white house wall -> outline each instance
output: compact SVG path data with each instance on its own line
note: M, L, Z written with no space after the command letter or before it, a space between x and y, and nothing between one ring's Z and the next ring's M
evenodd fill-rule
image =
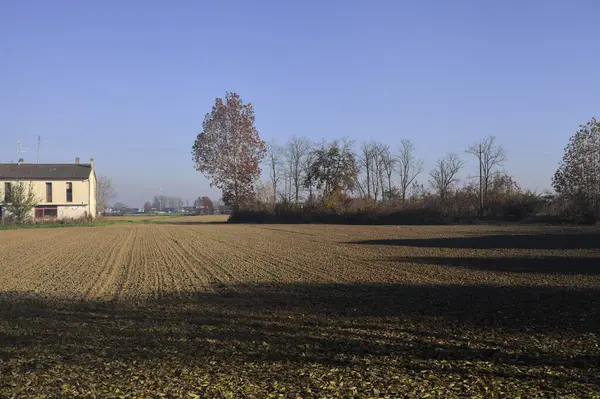
M92 218L97 218L97 184L96 175L94 170L92 170L88 183L89 199L89 213Z
M78 180L64 180L44 181L40 180L30 181L20 181L27 185L31 184L32 189L38 200L38 206L42 206L46 205L57 206L58 210L57 216L59 219L66 218L78 218L86 216L96 217L96 190L95 173L91 173L90 180L76 181ZM46 202L46 183L52 183L52 202ZM67 202L67 193L66 195L67 182L72 183L72 202ZM0 181L0 195L4 196L4 183L8 182L14 185L18 181ZM35 213L31 211L31 217Z
M88 216L88 205L82 205L80 206L58 206L58 219L75 219L82 218Z

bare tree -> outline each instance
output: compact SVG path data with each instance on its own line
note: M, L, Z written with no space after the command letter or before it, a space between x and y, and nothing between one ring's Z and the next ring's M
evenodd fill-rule
M392 153L389 146L385 145L382 149L381 154L381 162L383 166L383 170L387 179L387 197L388 201L391 205L393 194L393 190L392 177L395 171L397 166L398 160Z
M382 160L382 154L383 148L381 144L374 141L366 141L361 144L357 166L363 177L362 181L358 182L358 186L363 195L370 199L373 193L374 200L377 201L384 168Z
M375 148L373 162L373 173L371 181L375 202L377 202L379 192L381 192L383 197L384 186L383 182L384 178L383 177L384 175L383 154L385 147L383 144L378 143Z
M322 148L323 145L312 144L311 149L305 158L302 166L303 170L304 182L304 187L309 189L309 195L308 199L310 202L314 202L314 190L316 182L315 177L312 173L312 166L316 159L316 152L318 148Z
M256 181L256 199L259 204L266 204L270 203L272 199L271 197L273 190L271 186L272 183L268 182Z
M479 167L479 209L480 217L483 216L484 208L488 193L488 188L491 182L492 177L497 173L496 168L500 167L507 159L505 151L502 146L496 144L496 139L494 136L490 136L482 140L471 145L466 151L468 153L473 155L478 159Z
M438 160L435 168L429 172L432 179L430 181L431 186L436 190L441 199L444 200L458 181L457 175L464 165L464 161L462 161L456 153L450 153Z
M410 186L416 178L423 170L423 161L416 158L415 155L415 148L414 143L410 140L402 140L399 150L398 161L398 166L400 177L400 187L402 199L402 203L404 204L406 200L406 195Z
M295 201L298 202L299 200L300 189L303 185L304 179L302 175L303 167L305 160L311 149L311 143L306 137L291 137L286 147L286 156L294 197Z
M98 213L102 212L106 209L108 202L112 199L116 197L116 192L112 185L112 180L105 176L99 176L96 181L97 209Z
M267 151L266 158L269 169L269 175L271 182L273 192L272 201L274 204L277 200L277 185L281 178L282 148L277 144L275 140L271 140L267 145Z
M364 177L364 182L360 180L359 184L360 190L363 191L363 196L365 193L369 200L371 196L371 187L372 173L375 154L375 150L377 143L373 141L366 141L361 144L358 160L358 169L365 174Z

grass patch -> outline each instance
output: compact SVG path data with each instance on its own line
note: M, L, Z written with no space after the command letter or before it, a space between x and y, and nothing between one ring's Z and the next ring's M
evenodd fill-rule
M146 214L146 217L139 216L109 217L105 217L90 221L72 220L65 220L49 221L36 223L14 224L0 224L0 230L34 229L49 228L78 227L101 227L119 224L172 224L174 219L180 219L191 223L195 220L199 223L207 222L210 223L210 221L202 221L202 219L195 219L181 215L156 215L149 217Z
M95 221L83 222L68 222L62 223L58 222L42 223L12 224L4 224L0 225L0 230L7 230L30 229L53 228L80 227L93 227L106 226L111 225L117 223L113 221L99 220L93 220Z

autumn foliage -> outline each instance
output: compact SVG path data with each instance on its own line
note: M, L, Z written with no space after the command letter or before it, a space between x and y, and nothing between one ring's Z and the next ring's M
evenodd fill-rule
M581 125L579 130L572 136L567 146L562 160L553 178L553 186L557 193L563 197L567 204L567 210L573 218L579 221L594 222L600 219L600 121L593 118L587 124Z
M227 92L225 100L217 98L211 112L206 115L203 124L203 130L197 137L193 146L193 159L197 170L201 172L211 180L211 185L220 189L223 194L222 198L224 202L235 210L243 208L252 202L255 195L254 184L260 175L260 163L266 152L266 145L260 138L257 130L254 125L255 119L252 103L244 104L238 94Z

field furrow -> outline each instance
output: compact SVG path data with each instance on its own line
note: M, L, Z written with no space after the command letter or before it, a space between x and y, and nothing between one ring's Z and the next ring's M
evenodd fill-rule
M148 228L143 236L143 241L140 245L139 252L143 260L140 265L142 272L145 276L144 280L140 284L140 288L139 293L155 297L159 296L167 291L165 275L166 271L166 266L163 262L161 253L159 247L162 243L156 229Z
M206 274L206 279L209 285L218 286L230 285L233 290L236 283L240 283L244 281L245 274L244 273L245 265L240 265L235 262L237 258L233 251L228 250L226 245L217 241L211 230L205 228L196 234L185 234L190 231L187 229L175 233L178 238L178 246L189 258L194 259L197 265L202 265L202 272ZM247 263L247 257L244 263Z
M116 230L107 230L102 236L100 240L96 237L93 241L96 246L96 250L90 253L90 258L87 277L88 286L85 293L84 297L88 299L96 299L102 291L107 283L107 279L110 274L113 267L115 267L115 260L117 256L117 252L121 249L120 245L127 231L120 229Z
M209 280L200 272L204 267L203 263L192 257L184 250L187 244L181 236L175 230L167 234L163 231L157 228L157 237L168 249L168 258L173 260L171 263L172 267L170 268L176 276L177 279L181 284L179 291L182 293L201 291L208 287Z
M422 397L430 393L439 398L480 397L595 397L600 390L598 353L600 324L600 230L596 228L509 226L424 226L242 225L198 223L204 218L156 217L156 223L118 223L111 226L0 231L0 397L307 397Z
M135 227L128 226L121 229L115 235L110 252L103 263L97 285L87 293L88 298L102 298L111 299L118 298L119 293L118 288L124 282L122 281L131 265L127 260L128 255L132 248L132 244L135 231Z
M60 234L49 236L41 235L40 240L33 243L25 249L21 248L12 248L3 256L0 268L2 275L5 279L6 289L10 289L46 293L53 293L63 292L62 287L67 287L67 282L62 278L72 275L77 269L78 264L83 268L87 263L86 258L89 254L90 247L86 245L91 234L90 230L82 230L80 235L71 235L67 236Z
M206 238L212 243L205 248L199 249L199 256L210 257L214 265L213 269L218 269L220 274L227 273L227 278L236 280L243 284L252 284L260 282L280 282L280 273L278 270L277 265L267 264L261 259L255 256L256 252L254 248L250 247L244 243L239 241L234 237L224 240L215 236L210 236ZM202 232L196 232L198 237L207 234ZM228 265L229 272L220 265ZM194 253L194 249L191 249L191 253ZM222 259L227 263L221 263Z

